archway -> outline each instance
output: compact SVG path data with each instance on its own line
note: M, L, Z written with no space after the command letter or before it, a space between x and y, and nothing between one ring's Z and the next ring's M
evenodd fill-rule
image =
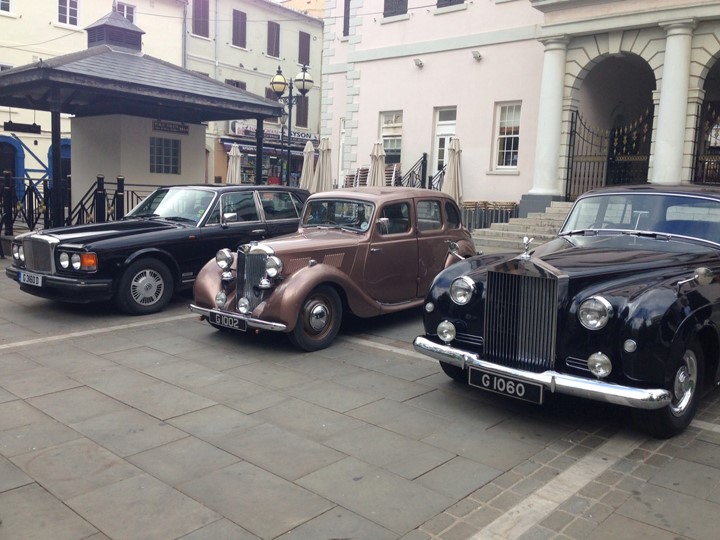
M603 185L646 183L647 179L652 131L653 107L653 92L656 86L654 73L645 60L638 56L630 54L604 57L588 71L574 95L579 105L572 115L566 197L571 200L583 192Z
M695 163L693 175L693 182L703 184L720 184L720 62L716 62L708 72L704 84L705 95L698 122L696 137L696 146Z

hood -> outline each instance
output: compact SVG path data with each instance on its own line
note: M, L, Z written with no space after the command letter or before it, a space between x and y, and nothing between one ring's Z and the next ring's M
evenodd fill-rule
M27 233L19 238L35 235L43 237L51 237L63 243L82 244L87 244L119 237L125 237L165 230L182 228L186 225L162 220L134 219L128 219L113 222L81 225L42 230L38 232Z
M278 237L262 242L262 244L271 247L276 255L302 255L311 256L309 254L349 248L356 248L360 241L365 239L365 235L334 228L319 228L317 229L304 229L298 232Z
M706 245L677 240L660 239L630 235L620 235L604 236L582 236L560 237L540 246L531 252L529 260L523 260L521 256L514 256L494 266L497 270L516 271L525 271L540 266L545 268L545 272L535 269L530 273L541 272L558 273L566 275L570 278L583 278L601 275L606 276L619 273L636 274L674 267L680 269L697 267L705 260L718 260L718 250Z

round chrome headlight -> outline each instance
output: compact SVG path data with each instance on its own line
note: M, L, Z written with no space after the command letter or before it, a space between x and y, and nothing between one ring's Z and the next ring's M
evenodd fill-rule
M266 261L265 266L266 275L270 278L274 278L278 276L282 272L283 266L281 259L276 256L269 256Z
M78 270L80 270L81 266L81 259L79 254L75 253L70 257L70 259L73 269Z
M234 260L234 255L229 249L225 248L220 250L216 254L216 262L220 269L224 270L228 270L232 265Z
M20 257L19 253L21 248L20 247L18 244L13 244L12 247L12 253L13 257L15 260L19 260L21 258Z
M613 313L613 309L610 303L604 298L600 296L593 296L582 302L578 310L578 319L584 327L590 330L598 330L604 328L609 320Z
M438 324L437 331L438 336L443 342L448 343L454 340L456 336L456 330L454 325L449 321L445 320Z
M588 368L596 377L601 378L607 377L612 372L612 365L610 359L603 353L598 352L591 355L588 359Z
M59 263L62 269L68 269L70 265L70 258L69 254L65 252L61 252L59 256Z
M215 298L215 302L216 306L220 309L224 308L227 302L227 296L225 292L221 291L216 294Z
M243 297L238 300L237 307L238 311L243 314L247 314L250 310L250 304L249 300L245 297Z
M467 276L462 276L462 277L455 279L450 286L450 296L453 302L459 305L466 305L471 299L476 290L476 286L473 280Z
M22 245L18 245L20 246L17 246L17 259L23 262L25 261L24 250L23 246Z

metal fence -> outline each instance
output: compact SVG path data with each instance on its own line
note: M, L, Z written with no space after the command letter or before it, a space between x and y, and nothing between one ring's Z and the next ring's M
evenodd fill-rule
M501 202L476 201L472 202L466 202L461 205L462 219L465 226L471 230L489 228L492 223L506 223L512 218L518 217L518 213L519 207L517 203L511 202Z

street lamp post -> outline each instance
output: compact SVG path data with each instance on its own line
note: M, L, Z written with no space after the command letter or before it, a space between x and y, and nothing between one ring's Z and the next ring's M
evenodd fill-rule
M284 144L283 142L285 125L288 119L287 113L284 109L280 117L281 130L280 137L280 157L279 161L280 165L280 175L281 179L283 175L283 163L282 152L284 149ZM287 165L289 168L289 163Z
M313 86L314 82L311 76L307 71L307 66L303 64L301 72L296 75L294 79L287 80L284 76L279 65L276 74L270 81L270 87L274 91L280 102L287 104L288 108L288 142L287 155L286 178L286 185L290 184L291 143L292 141L292 108L296 101L296 96L292 96L294 86L300 93L303 96L307 94ZM288 90L288 96L283 96L286 89Z

